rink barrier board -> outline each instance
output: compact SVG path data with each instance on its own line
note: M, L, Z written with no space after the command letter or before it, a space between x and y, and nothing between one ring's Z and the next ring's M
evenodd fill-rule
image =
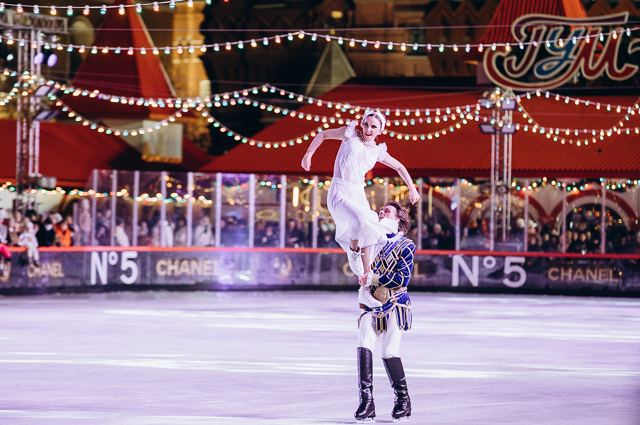
M13 247L10 274L0 279L0 295L67 292L93 292L160 289L181 290L344 289L357 287L357 283L349 268L346 257L341 249L251 248L74 247L70 248L40 248L40 267L19 265L21 250ZM640 255L622 254L565 254L470 251L424 251L416 251L413 274L410 283L411 290L473 292L574 294L624 296L640 296Z

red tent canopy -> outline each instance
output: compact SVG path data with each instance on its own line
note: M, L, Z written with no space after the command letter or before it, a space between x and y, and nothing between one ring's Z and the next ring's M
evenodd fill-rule
M121 53L117 54L112 50L104 54L100 50L95 54L87 53L72 82L74 87L91 91L98 90L103 93L133 99L145 98L164 99L175 96L171 83L158 56L152 53L153 45L145 25L135 8L127 8L125 15L120 15L117 8L109 8L94 40L94 46L121 47ZM87 118L123 118L133 120L151 119L156 120L164 119L176 110L168 108L155 108L148 106L124 105L88 97L67 95L62 98L71 108ZM146 49L147 55L136 51L131 55L127 54L130 47ZM125 4L129 5L133 4L131 0L115 0L113 5Z
M121 138L96 131L81 125L42 122L40 126L40 174L56 177L59 186L84 187L93 169L111 169L157 171L195 171L212 159L187 139L183 139L183 160L181 164L150 163L142 160L140 153ZM0 131L4 138L0 146L0 182L15 181L16 151L16 120L0 119Z
M298 118L299 113L315 115L334 115L336 103L377 107L390 112L387 127L389 131L411 134L421 134L445 130L447 134L423 140L400 140L396 137L380 136L378 142L387 142L389 154L403 163L414 177L441 176L480 177L490 175L490 136L481 134L476 121L468 120L466 125L455 111L457 106L474 105L482 93L477 91L455 93L367 87L350 85L337 88L322 97L323 101L333 101L334 108L313 104L304 106L298 110L295 117L289 115L256 135L254 139L273 143L295 139L316 129L322 122ZM525 119L522 112L514 111L514 122L522 124L521 128L513 137L513 176L518 177L631 177L640 176L640 136L632 130L628 136L625 129L599 140L600 129L620 128L640 126L640 115L627 114L627 107L632 106L639 100L634 96L589 96L590 106L534 95L530 100L523 98L521 105L529 115ZM294 146L270 148L241 144L200 169L207 172L235 172L302 175L301 160L310 143L310 139ZM333 175L333 163L339 144L335 141L326 141L313 157L311 174ZM569 136L563 133L546 138L548 128L596 129L598 136L595 145L591 140L591 133ZM436 114L431 111L432 124L420 123L415 115L407 116L406 109L440 108L439 123L435 123ZM379 164L374 170L376 176L396 175L395 171ZM529 116L546 129L544 133L530 131L533 124L528 123ZM443 121L447 106L457 119ZM570 138L582 140L581 146L569 142ZM354 117L348 112L342 112L343 118ZM623 106L620 113L616 112L618 104ZM602 104L600 109L595 108L597 103ZM420 118L427 119L423 111ZM608 104L614 106L607 112ZM336 122L331 128L340 127ZM530 127L524 132L525 123ZM589 145L583 144L588 137Z

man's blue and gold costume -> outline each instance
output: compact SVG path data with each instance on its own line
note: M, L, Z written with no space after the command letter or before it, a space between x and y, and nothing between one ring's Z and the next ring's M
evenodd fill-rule
M384 302L382 307L373 309L365 307L365 312L371 312L374 319L376 333L386 332L390 314L396 314L399 330L410 330L412 325L411 303L407 288L413 269L415 246L413 242L401 234L397 235L389 235L389 240L376 257L372 266L372 291L378 300Z
M395 400L391 418L395 420L409 417L411 413L411 405L403 366L400 356L400 344L403 331L410 330L412 325L411 302L407 292L407 288L413 269L415 246L413 242L401 234L388 235L388 241L376 257L372 266L371 281L371 288L374 298L383 303L381 307L370 308L361 304L365 311L359 319L358 363L360 403L355 415L357 420L369 420L375 418L375 407L373 399L373 368L372 353L377 339L381 340L380 347L385 368L395 395Z

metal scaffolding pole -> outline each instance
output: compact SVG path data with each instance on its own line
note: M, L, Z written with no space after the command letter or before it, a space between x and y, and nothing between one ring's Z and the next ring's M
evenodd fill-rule
M16 132L16 196L13 206L14 212L37 208L37 191L39 184L39 126L34 124L34 117L40 106L40 100L35 95L34 87L41 76L41 65L34 60L35 56L41 52L45 36L55 34L68 34L67 26L68 18L57 17L23 12L19 13L15 10L7 9L0 14L0 29L14 31L13 37L28 42L20 42L15 44L17 61L17 73L19 80L18 90L16 98L17 125Z
M529 216L529 193L528 186L529 180L525 178L524 185L525 189L524 206L524 222L525 224L523 229L524 233L523 237L524 243L523 251L526 252L528 251L528 230L529 222L528 224Z
M96 235L96 227L97 205L97 198L96 196L98 188L98 170L94 168L93 173L93 193L91 196L91 205L92 211L91 218L92 216L91 225L91 235L90 246L97 246Z
M563 207L562 212L563 216L562 221L562 253L566 252L566 227L567 205L566 186L564 183L560 186L562 187L563 195L562 200L563 198Z
M495 223L496 207L495 203L496 191L496 180L495 175L496 171L495 167L496 157L496 141L497 137L496 134L491 134L491 177L490 208L489 238L489 250L494 252L495 248ZM496 114L494 109L493 115L494 119Z

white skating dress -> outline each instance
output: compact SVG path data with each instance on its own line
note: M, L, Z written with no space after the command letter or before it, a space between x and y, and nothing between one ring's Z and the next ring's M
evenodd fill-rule
M355 131L355 121L344 130L347 141L342 142L335 161L333 178L327 196L327 205L336 227L336 241L346 253L350 248L350 239L358 240L358 247L370 247L370 257L372 262L387 239L386 234L397 228L397 223L389 219L379 221L378 214L372 210L365 193L364 186L366 173L370 171L387 150L386 143L377 145L373 141L369 146L365 146L359 139Z

